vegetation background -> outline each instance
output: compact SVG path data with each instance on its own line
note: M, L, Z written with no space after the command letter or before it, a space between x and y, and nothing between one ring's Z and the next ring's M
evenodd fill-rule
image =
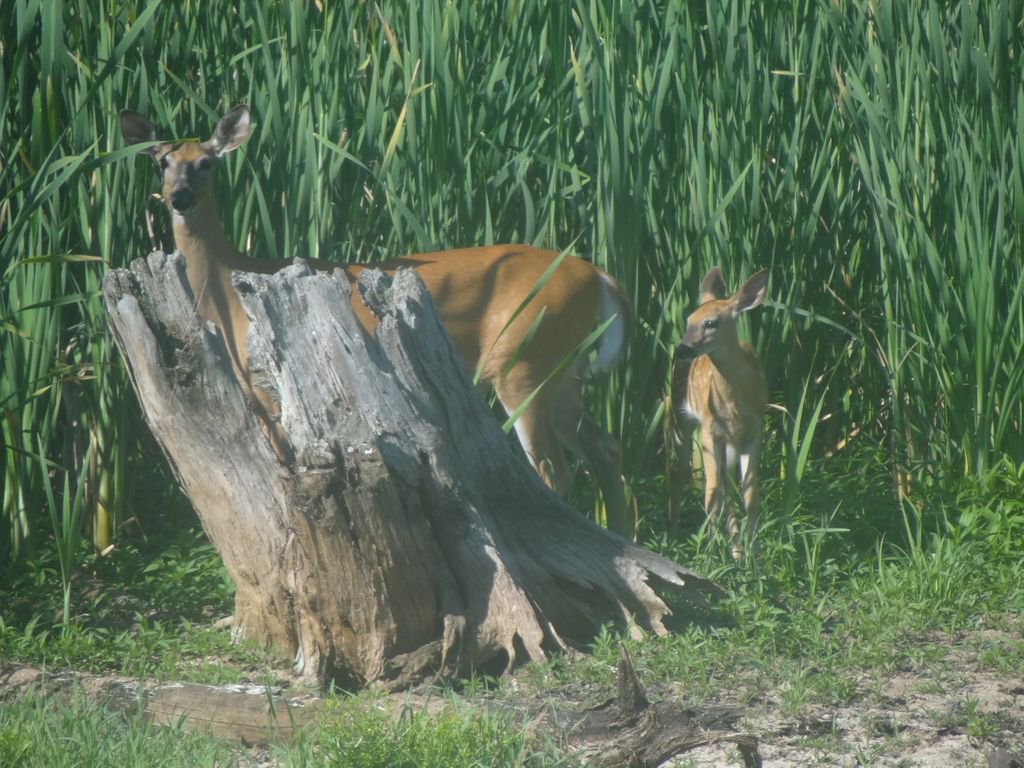
M68 621L74 568L140 530L151 538L167 508L183 505L148 434L108 331L99 293L102 274L150 251L144 215L156 185L150 168L118 136L118 110L140 110L169 131L206 138L218 116L239 101L251 106L257 130L221 173L224 222L231 238L254 255L367 261L416 251L492 242L527 242L582 254L618 277L632 298L637 320L630 350L618 371L590 391L592 410L623 441L626 475L637 496L645 540L693 560L690 541L666 533L661 454L669 360L705 269L719 263L733 286L761 267L771 268L770 302L743 324L766 366L772 394L763 462L766 556L776 578L820 598L823 579L870 562L881 580L886 562L924 568L924 601L965 600L942 553L1016 565L1024 548L1024 258L1020 257L1024 227L1024 4L1017 0L966 2L608 0L463 2L449 0L195 3L10 0L0 5L0 469L0 579L12 582L50 567L63 586L64 604L50 615ZM732 566L708 562L720 576Z

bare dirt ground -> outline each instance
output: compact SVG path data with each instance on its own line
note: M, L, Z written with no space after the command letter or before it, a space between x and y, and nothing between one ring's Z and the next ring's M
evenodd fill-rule
M791 712L785 689L773 691L762 700L748 703L738 727L758 737L760 758L766 768L790 768L798 766L916 766L922 768L985 766L992 768L1024 768L1024 679L1019 668L1007 674L996 674L980 662L983 654L999 653L1006 643L1020 643L1002 632L986 631L950 639L946 657L937 663L865 677L857 683L858 692L853 700L840 706L804 705ZM700 747L668 763L674 767L709 768L713 766L744 765L734 746L722 743Z
M841 707L810 706L798 715L782 715L778 701L768 700L750 710L740 724L743 731L757 734L763 766L775 768L802 766L918 766L925 768L944 766L1024 766L1024 685L1004 683L986 675L951 692L928 693L926 682L909 675L901 675L891 681L888 694L878 699ZM669 765L701 767L744 765L734 745L721 743L698 748L675 760ZM978 701L976 713L995 722L993 729L980 737L971 736L967 724L966 701Z

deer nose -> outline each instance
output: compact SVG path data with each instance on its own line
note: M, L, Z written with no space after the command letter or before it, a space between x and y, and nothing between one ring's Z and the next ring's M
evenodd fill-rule
M195 204L195 196L191 189L187 187L183 187L175 190L171 193L171 205L176 212L185 213L191 210Z
M694 349L685 343L685 341L681 341L675 348L674 354L675 358L683 360L690 359L696 357L696 353Z

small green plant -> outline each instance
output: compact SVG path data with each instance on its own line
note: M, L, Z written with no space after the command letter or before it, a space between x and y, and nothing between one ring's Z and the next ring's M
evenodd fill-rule
M785 479L782 504L783 514L788 516L796 512L795 507L799 489L810 462L815 433L820 422L822 410L828 400L829 390L828 381L822 385L818 376L813 382L809 376L805 380L795 407L791 412L787 412L783 430L784 461L782 466Z
M978 662L980 666L1001 675L1010 675L1019 674L1024 668L1024 640L1014 638L1010 636L1005 638L987 638L982 647L978 649Z
M997 715L983 712L977 699L969 697L954 703L950 706L940 711L933 713L933 719L938 727L964 733L974 740L984 741L999 733L1007 724L1001 722Z
M12 766L25 764L24 760L33 748L32 738L26 726L10 724L7 727L0 729L0 765Z
M965 728L967 734L970 738L980 741L986 740L1001 730L996 718L981 711L979 701L969 697L963 702L964 714L966 719Z
M958 533L968 540L983 543L990 558L1019 558L1024 550L1024 463L1016 465L1007 457L988 470L977 476L969 477L959 484L955 504L960 513L956 528Z
M63 600L62 622L66 630L71 624L71 585L73 570L81 539L81 529L84 509L83 500L85 488L85 476L88 470L89 455L83 463L73 494L68 470L63 470L63 490L59 503L55 500L50 474L52 466L45 458L44 448L40 437L39 454L39 464L44 480L43 485L45 492L61 575Z
M567 757L560 755L554 745L536 741L506 715L484 711L472 710L453 697L448 697L441 712L432 715L410 707L404 707L397 717L356 699L339 699L327 710L317 737L318 753L330 756L328 765L350 768L419 768L423 766L460 766L483 765L507 768L551 767L576 765Z

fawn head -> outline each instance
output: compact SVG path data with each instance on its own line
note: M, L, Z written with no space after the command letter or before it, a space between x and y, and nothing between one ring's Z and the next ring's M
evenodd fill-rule
M211 179L213 170L224 154L237 148L249 137L250 117L248 107L240 104L219 120L212 136L204 142L193 141L164 142L144 149L142 153L151 156L156 164L162 180L162 197L173 217L187 218L213 200ZM156 141L156 130L152 122L141 114L128 110L120 112L120 123L122 134L127 144Z
M686 329L681 342L676 349L676 356L684 358L706 354L714 356L716 352L736 347L738 343L736 325L739 314L761 305L765 298L769 273L767 269L760 271L748 279L733 295L726 298L726 290L721 271L716 265L705 276L701 284L700 305L688 318Z

